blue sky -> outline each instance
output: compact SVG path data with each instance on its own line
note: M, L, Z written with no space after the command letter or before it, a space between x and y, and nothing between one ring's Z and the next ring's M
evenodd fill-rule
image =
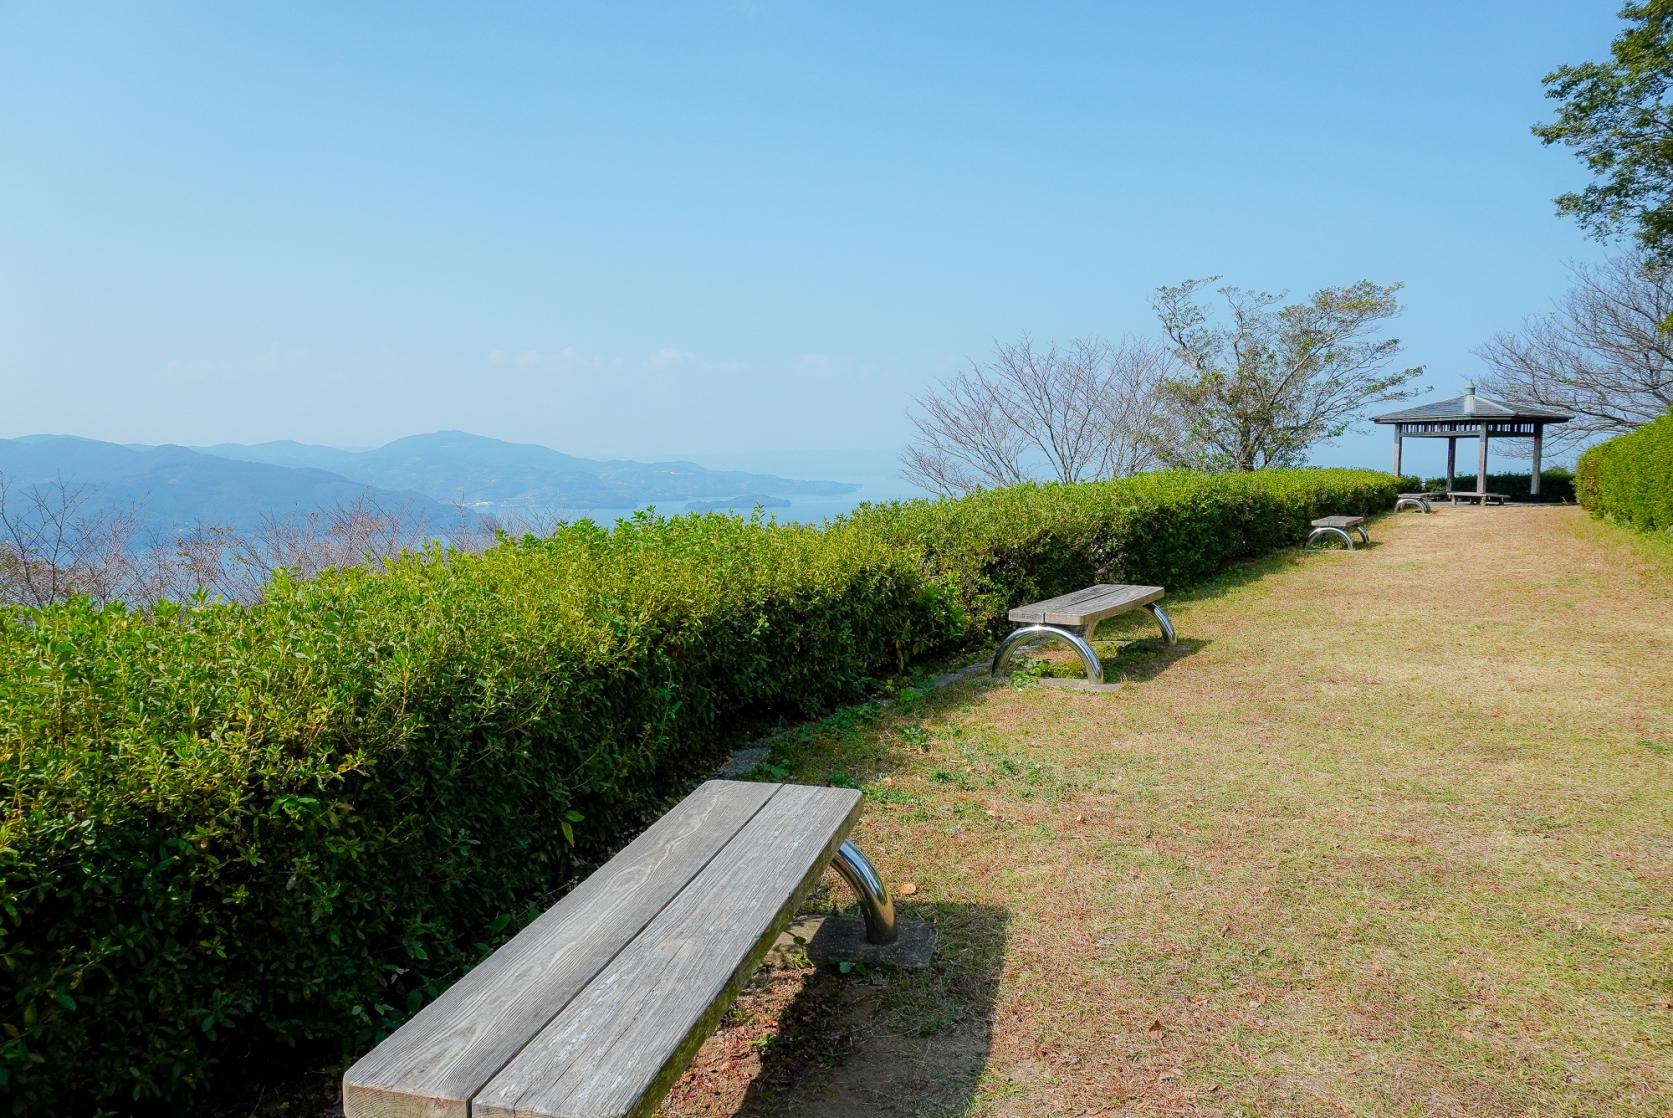
M1148 300L1156 285L1216 273L1241 286L1302 292L1364 278L1407 284L1397 332L1437 393L1455 394L1477 366L1470 349L1561 294L1565 262L1603 251L1553 212L1552 195L1586 181L1576 159L1537 144L1528 125L1551 115L1538 79L1556 65L1604 55L1617 26L1615 0L1554 3L837 5L764 2L645 5L0 4L0 437L48 430L122 441L201 443L286 438L353 446L450 426L594 456L692 457L713 465L809 464L845 448L885 461L906 439L908 399L1002 338L1157 332ZM1387 466L1390 440L1380 431L1319 452L1318 460ZM1440 445L1408 451L1409 466L1439 468Z

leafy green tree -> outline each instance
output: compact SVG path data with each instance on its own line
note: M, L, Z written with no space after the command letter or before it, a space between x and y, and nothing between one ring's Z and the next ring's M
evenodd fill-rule
M1611 44L1611 60L1560 67L1543 79L1548 96L1561 104L1554 122L1534 126L1534 132L1546 145L1561 144L1574 149L1598 180L1579 191L1557 197L1558 212L1576 217L1587 231L1601 238L1630 232L1661 262L1673 261L1673 107L1668 98L1673 81L1673 0L1647 0L1624 5L1619 15L1630 24Z
M1345 287L1321 289L1305 302L1280 306L1283 295L1220 287L1230 320L1221 324L1198 300L1198 289L1220 279L1212 277L1160 288L1153 306L1188 373L1168 379L1163 390L1179 440L1157 449L1170 464L1215 469L1245 470L1302 464L1307 448L1342 435L1371 403L1414 396L1405 386L1422 373L1422 366L1394 370L1389 366L1402 347L1397 338L1374 338L1382 323L1398 314L1400 284L1385 286L1363 281Z

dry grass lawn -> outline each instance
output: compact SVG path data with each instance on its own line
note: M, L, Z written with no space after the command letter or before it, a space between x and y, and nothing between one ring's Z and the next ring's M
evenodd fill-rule
M812 783L855 781L868 795L858 839L893 882L915 884L902 913L940 924L937 964L928 972L774 966L762 973L664 1106L671 1115L1673 1115L1673 554L1565 508L1508 507L1383 518L1369 550L1271 558L1169 602L1182 644L1164 649L1141 614L1124 630L1138 639L1113 660L1131 683L1113 694L975 681L836 716L785 743L761 773Z

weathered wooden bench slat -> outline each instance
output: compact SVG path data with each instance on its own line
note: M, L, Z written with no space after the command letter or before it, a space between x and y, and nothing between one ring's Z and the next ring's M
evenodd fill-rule
M1104 619L1148 604L1162 598L1166 592L1161 587L1102 584L1051 599L1010 609L1008 619L1016 623L1076 626L1091 626Z
M1311 520L1311 526L1316 528L1323 527L1345 528L1352 527L1365 523L1366 517L1355 515L1332 515Z
M737 835L617 957L490 1081L472 1102L472 1118L627 1118L651 1113L826 867L860 813L861 794L853 790L783 786Z
M679 894L773 797L779 785L713 781L704 785L500 949L486 959L351 1068L344 1078L344 1107L348 1118L465 1117L469 1100Z

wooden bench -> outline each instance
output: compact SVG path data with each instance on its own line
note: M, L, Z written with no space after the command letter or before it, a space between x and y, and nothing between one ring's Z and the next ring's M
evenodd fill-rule
M846 837L861 811L859 790L710 780L350 1068L344 1078L343 1101L346 1118L411 1116L476 1118L620 1118L653 1112L832 860L860 896L870 942L890 942L895 934L892 902L873 868Z
M1075 648L1081 659L1089 682L1101 685L1104 681L1103 667L1090 643L1097 625L1105 619L1142 607L1155 617L1167 644L1178 642L1171 621L1159 603L1166 593L1162 587L1100 584L1044 601L1011 609L1007 618L1022 625L1002 642L992 662L992 674L1000 675L1016 646L1026 640L1047 636L1063 640Z
M1466 501L1472 504L1486 505L1493 504L1504 505L1508 499L1507 495L1495 493L1480 493L1473 491L1447 491L1446 496L1449 501L1454 503Z
M1310 521L1312 530L1303 543L1302 550L1306 549L1319 539L1334 536L1340 538L1351 552L1355 546L1349 530L1357 531L1365 544L1370 542L1365 525L1365 516L1343 515L1331 515Z
M1425 513L1432 513L1430 499L1433 494L1423 492L1421 493L1404 493L1398 494L1395 508L1396 512L1406 509L1411 509Z

